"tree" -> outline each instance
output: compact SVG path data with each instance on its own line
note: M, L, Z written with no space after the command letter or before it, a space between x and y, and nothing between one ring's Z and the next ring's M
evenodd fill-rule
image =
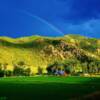
M49 67L48 65L46 69L48 73L50 76L52 73L52 66L50 64Z
M95 61L92 61L89 65L89 73L94 74L98 73L99 68L98 70L99 67L98 66L98 62L94 60Z
M0 73L1 75L0 76L2 77L6 76L7 67L8 63L3 63L5 64L1 63L0 64Z
M13 74L13 72L9 70L8 69L5 73L6 76L12 76Z
M0 70L0 77L4 77L4 70Z
M43 72L43 69L40 67L38 67L38 73L40 76Z
M2 64L1 62L0 64L0 77L8 76L12 76L11 75L10 71L11 72L10 70L7 70L7 65L9 64L6 63Z
M20 61L16 64L21 67L25 65L25 62L24 61Z
M84 73L88 73L88 63L86 62L84 63L82 63L82 72Z
M56 62L53 63L47 66L47 71L49 75L54 75L57 74L55 75L59 74L59 73L63 68L63 64Z
M100 61L98 60L95 61L96 73L99 73L100 71Z
M0 70L2 70L2 63L0 63Z
M64 69L67 74L71 74L71 67L69 66L65 66L67 65L63 66L66 68Z
M3 64L4 76L6 76L7 67L8 63L5 63Z
M30 68L26 68L24 71L24 75L26 76L30 76L31 72L31 69Z
M16 76L23 76L24 74L24 69L19 67L14 67L13 74Z
M76 71L76 67L78 63L79 62L75 59L67 59L69 60L65 60L63 64L64 64L64 67L67 73L67 70L70 74L74 74Z
M27 66L23 61L21 61L16 64L14 66L13 74L16 76L29 76L31 73L31 69L28 67Z

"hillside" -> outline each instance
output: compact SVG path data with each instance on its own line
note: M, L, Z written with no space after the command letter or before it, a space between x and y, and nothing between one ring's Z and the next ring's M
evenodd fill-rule
M50 64L57 61L60 62L62 62L70 59L74 59L82 63L87 62L92 62L93 60L98 61L100 61L100 39L90 38L85 37L77 35L73 35L69 34L70 35L66 35L63 37L59 37L53 38L49 37L35 36L25 37L13 39L14 38L4 37L0 37L0 63L6 63L8 64L7 68L11 70L13 69L13 64L15 64L20 61L24 61L27 66L31 66L30 67L34 73L36 72L38 67L42 67L44 70L45 72L45 68Z

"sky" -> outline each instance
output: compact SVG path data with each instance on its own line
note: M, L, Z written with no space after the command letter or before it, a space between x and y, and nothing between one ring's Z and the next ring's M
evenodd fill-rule
M62 36L66 34L79 34L85 36L97 38L100 38L100 0L0 0L0 36L7 36L17 38L15 37L29 36L33 35L52 36Z

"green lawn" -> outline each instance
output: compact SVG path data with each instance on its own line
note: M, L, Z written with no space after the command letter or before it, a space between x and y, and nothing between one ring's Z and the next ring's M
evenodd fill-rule
M74 98L83 97L85 95L98 91L100 91L100 78L96 78L82 77L63 77L45 76L38 76L34 77L20 77L4 78L0 78L0 100L72 100Z

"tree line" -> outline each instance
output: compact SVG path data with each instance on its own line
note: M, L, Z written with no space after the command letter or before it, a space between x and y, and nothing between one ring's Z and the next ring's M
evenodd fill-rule
M90 62L81 62L76 59L70 59L60 62L56 61L48 65L46 69L47 71L47 73L45 73L47 75L65 75L63 76L69 75L73 75L88 74L100 74L100 61L95 60ZM21 61L16 64L13 64L13 70L11 71L12 70L7 70L7 66L8 64L6 63L2 64L1 62L0 65L0 77L17 76L31 76L33 75L31 69L28 65L26 65L24 61ZM37 75L38 73L38 75L42 75L45 74L43 72L43 67L41 66L42 67L38 67Z
M77 60L73 59L68 59L70 60L67 60L61 63L59 62L54 62L54 63L49 65L47 68L48 74L55 75L67 75L65 74L74 75L79 75L82 74L80 75L85 74L92 74L97 75L95 74L100 74L100 61L96 60L89 62L81 62L76 59Z
M9 64L5 63L5 64L0 63L0 77L9 76L30 76L31 72L31 69L27 66L26 65L23 61L22 61L18 62L18 63L13 65L13 70L11 71L12 70L7 70L7 65Z

